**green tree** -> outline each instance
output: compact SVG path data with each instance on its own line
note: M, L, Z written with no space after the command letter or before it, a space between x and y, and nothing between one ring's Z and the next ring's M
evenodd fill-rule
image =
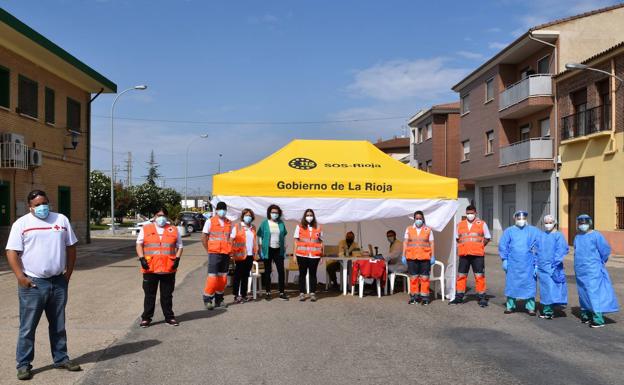
M181 194L172 188L161 188L160 191L160 201L162 205L166 207L170 205L180 205L182 198Z
M149 167L148 168L148 173L146 176L146 183L153 186L156 186L156 182L161 176L161 175L158 170L159 166L159 165L155 160L154 151L152 150L150 154L150 158L148 162L147 163Z
M123 222L123 217L127 215L130 210L134 209L135 204L134 195L132 189L126 188L118 182L115 186L115 212L116 220L119 224Z
M89 199L91 210L91 217L97 224L101 223L102 217L110 213L110 177L97 170L90 171L90 180Z
M140 185L132 187L132 192L134 197L135 207L138 212L144 216L151 217L161 205L160 198L160 190L157 186L146 183Z

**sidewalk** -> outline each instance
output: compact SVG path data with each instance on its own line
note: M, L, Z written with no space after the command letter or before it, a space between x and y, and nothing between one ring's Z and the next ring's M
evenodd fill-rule
M116 239L94 239L91 244L78 246L78 259L70 285L67 318L68 344L70 357L82 365L83 372L73 373L57 370L49 370L52 363L49 346L46 320L44 314L38 328L35 359L33 363L35 376L31 383L40 384L60 384L77 383L102 355L107 347L127 334L130 328L134 326L142 310L143 295L138 261L136 259L134 240ZM0 384L15 384L15 346L19 324L16 282L13 274L5 268L6 264L0 267L0 308L4 310L0 315L0 340L4 341L0 348ZM177 286L181 283L188 274L206 262L206 256L198 239L198 235L184 239L185 249L177 276ZM162 319L162 314L158 305L154 320Z

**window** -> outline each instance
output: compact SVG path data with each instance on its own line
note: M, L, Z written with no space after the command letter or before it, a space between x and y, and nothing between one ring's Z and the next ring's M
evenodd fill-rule
M461 142L462 148L462 161L468 161L470 158L470 141L468 140Z
M421 162L418 163L418 168L419 170L423 170L423 163Z
M520 132L519 137L519 141L524 141L529 139L530 137L530 125L523 125L525 126L521 126L519 130Z
M0 106L8 108L10 107L10 71L6 68L0 66Z
M494 134L493 130L486 132L486 154L492 154L494 149Z
M616 225L618 230L624 230L624 197L616 197Z
M550 120L549 118L545 118L547 119L540 120L540 129L541 137L550 137Z
M45 123L55 123L55 94L54 90L46 87L45 90Z
M550 55L548 55L538 61L537 64L537 73L540 74L549 74L550 72Z
M81 107L80 103L70 98L67 98L67 128L79 131L81 128Z
M486 103L494 99L494 78L492 78L486 81L486 92L485 101Z
M599 93L601 107L600 111L601 119L600 118L601 129L606 130L611 129L611 93L608 79L597 84L597 89Z
M431 172L432 170L432 160L428 160L427 162L426 160L426 170L427 172Z
M425 132L425 128L423 127L418 127L418 143L422 143L425 139L424 140Z
M428 123L426 127L426 138L427 140L432 138L432 123Z
M18 113L27 115L37 119L38 116L38 83L21 75L20 74L18 81Z
M470 112L470 105L469 98L469 94L467 94L461 97L461 113L462 115L467 113Z

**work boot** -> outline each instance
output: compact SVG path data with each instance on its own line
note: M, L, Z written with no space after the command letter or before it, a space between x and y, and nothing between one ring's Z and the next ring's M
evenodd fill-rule
M416 296L414 295L410 295L409 299L408 304L412 305L416 303Z
M55 369L65 369L69 371L75 372L80 371L82 370L80 366L76 363L70 360L69 360L54 366Z
M455 299L449 302L449 305L463 304L464 302L464 300L463 295L456 295Z
M421 302L422 307L423 306L426 306L430 304L430 302L429 298L423 298Z
M481 295L480 297L479 295L479 299L478 303L481 308L487 307L488 305L488 301L486 296L485 295Z
M266 301L270 301L272 299L271 294L270 292L266 292L264 297Z
M32 368L31 364L26 366L22 367L17 370L17 379L20 380L28 380L32 379L33 375L31 370Z

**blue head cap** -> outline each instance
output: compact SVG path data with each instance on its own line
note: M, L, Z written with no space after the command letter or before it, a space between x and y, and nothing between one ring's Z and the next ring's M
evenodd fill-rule
M528 217L528 213L525 211L519 210L514 213L514 218L519 219L526 219Z
M592 219L589 215L585 214L580 214L576 219L577 223L580 224L592 224Z

